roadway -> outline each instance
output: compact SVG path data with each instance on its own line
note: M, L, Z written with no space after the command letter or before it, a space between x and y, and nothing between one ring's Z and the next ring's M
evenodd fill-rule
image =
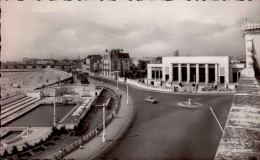
M117 145L103 155L102 158L107 159L187 159L214 159L215 154L221 138L222 132L208 107L211 106L220 122L221 126L224 128L228 115L233 99L233 95L222 95L218 96L214 95L181 95L141 90L131 86L129 86L129 94L132 100L132 104L136 113L135 118L130 127L123 138L119 139ZM202 108L186 108L178 106L178 102L185 101L190 98L194 102L202 103ZM160 102L156 104L150 104L143 101L148 96L153 96ZM104 83L116 86L116 82L111 80L103 79ZM126 90L126 84L119 83L119 89ZM101 82L93 81L97 84L101 84Z

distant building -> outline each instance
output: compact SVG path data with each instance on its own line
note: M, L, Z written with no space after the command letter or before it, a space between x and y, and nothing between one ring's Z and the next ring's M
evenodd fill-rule
M38 59L33 58L29 58L25 57L24 59L23 57L23 62L24 64L28 64L35 65L36 64L36 60Z
M123 53L123 50L121 49L112 49L111 51L107 51L105 55L103 55L102 60L102 65L101 74L112 77L116 78L118 76L126 76L126 75L130 70L130 66L132 62L131 57L130 59L129 53Z
M37 59L36 62L37 65L46 65L46 64L50 65L54 65L54 60L52 59Z
M64 60L60 60L58 63L61 65L73 65L74 62L70 60L66 59L62 59Z
M230 62L231 64L238 63L246 63L246 57L244 56L230 56Z
M86 59L84 64L83 66L83 70L85 70L91 72L97 72L99 70L99 66L101 62L101 57L102 59L101 55L89 55Z
M175 50L174 48L173 55L174 56L179 56L179 50Z
M41 59L27 58L27 57L22 59L24 60L21 62L11 62L7 61L6 63L2 63L1 65L1 69L43 69L48 67L53 68L65 70L69 70L74 63L72 61L68 60L60 60L62 61L51 59Z
M140 58L140 60L150 62L156 61L156 57L144 57Z
M132 64L136 67L139 65L139 61L141 61L137 58L133 58L132 60Z

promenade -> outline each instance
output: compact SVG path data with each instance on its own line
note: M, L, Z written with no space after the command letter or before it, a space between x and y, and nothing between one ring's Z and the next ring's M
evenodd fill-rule
M63 158L68 159L96 159L98 158L106 152L108 152L117 142L124 134L127 130L130 124L133 119L134 112L133 111L133 107L131 104L131 99L129 96L129 105L126 104L127 102L126 92L121 90L117 93L122 94L121 105L119 111L117 115L107 127L106 125L106 134L105 139L106 137L106 142L102 142L102 131L95 137L90 141L84 145L82 149L75 150L75 151ZM104 85L116 91L116 88L110 85Z
M119 77L118 80L119 83L122 83L127 84L141 90L157 92L163 93L180 94L199 95L218 95L222 94L227 95L231 95L235 94L236 91L233 89L226 90L224 86L220 86L219 89L215 90L207 91L201 90L202 86L201 85L197 91L195 91L195 89L191 87L191 91L190 92L186 90L182 89L181 89L177 91L170 87L160 86L156 86L148 85L144 83L142 83L137 80L129 79L127 78L125 82L124 79L125 78ZM99 75L97 76L92 74L92 76L102 79L107 79L117 81L107 76Z

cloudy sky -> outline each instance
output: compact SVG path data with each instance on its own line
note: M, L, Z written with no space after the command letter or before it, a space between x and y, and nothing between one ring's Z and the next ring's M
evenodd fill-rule
M21 61L23 57L38 58L50 58L52 53L53 58L59 59L64 58L76 58L79 54L82 59L90 54L103 54L105 49L122 48L127 52L129 52L131 57L154 56L166 56L171 54L174 48L178 49L181 55L244 55L245 48L242 33L240 29L244 21L245 14L249 23L260 23L260 2L176 2L151 1L135 2L99 2L89 1L77 2L79 1L66 2L62 1L54 2L47 1L43 2L9 2L1 1L2 15L1 20L2 46L1 61Z

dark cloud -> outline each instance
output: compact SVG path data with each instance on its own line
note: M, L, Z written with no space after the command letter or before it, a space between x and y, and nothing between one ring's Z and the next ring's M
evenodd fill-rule
M5 60L20 60L24 57L47 58L52 54L54 58L74 58L78 56L85 57L90 54L103 54L105 49L118 48L122 48L130 53L132 57L149 56L163 56L171 54L173 48L179 49L181 55L240 55L244 54L244 40L240 29L243 22L243 11L244 5L239 3L233 4L225 3L221 9L217 7L220 3L213 6L206 2L199 5L178 3L174 6L170 6L163 3L152 4L152 3L142 6L138 5L126 5L122 3L117 3L117 5L92 5L80 6L73 3L69 6L57 6L44 3L40 6L31 4L27 6L29 10L17 5L11 12L3 8L3 16L4 24L2 29L3 33L4 45L3 50L5 54L2 58ZM256 1L254 5L250 3L247 6L248 22L260 22L260 6Z

